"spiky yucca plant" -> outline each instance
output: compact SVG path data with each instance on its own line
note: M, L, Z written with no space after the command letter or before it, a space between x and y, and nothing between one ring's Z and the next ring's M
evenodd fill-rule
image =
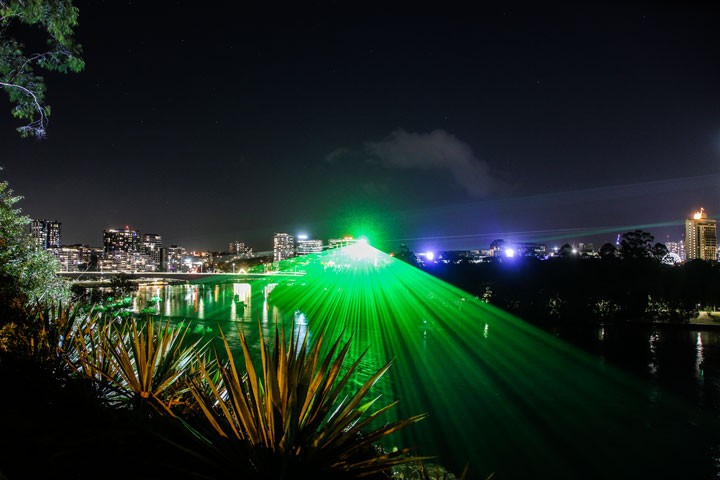
M301 344L292 333L287 347L284 331L281 336L276 329L273 350L268 350L260 328L261 371L257 373L244 333L239 332L243 352L245 373L238 368L225 335L220 331L228 361L222 362L216 349L219 380L199 361L199 368L204 385L193 384L191 390L212 428L221 438L215 445L221 449L248 452L251 471L263 478L300 478L311 473L316 478L353 478L377 475L389 476L392 466L416 460L407 455L413 448L407 448L386 454L373 445L385 436L424 418L424 414L390 423L369 432L364 431L375 420L398 403L393 403L368 414L370 407L378 398L367 401L365 397L371 388L389 368L389 362L368 379L354 395L337 400L363 358L364 352L348 369L343 376L339 375L352 341L347 342L337 354L341 338L337 339L326 356L321 358L324 332L309 350L306 334Z
M22 324L6 324L0 331L0 350L12 354L17 358L34 361L39 364L54 370L66 366L62 357L63 347L72 343L76 324L80 317L78 308L71 304L37 303L27 309L27 317Z
M162 412L172 414L171 408L184 387L180 385L179 380L190 368L190 364L194 361L195 349L201 340L189 345L182 345L187 331L182 325L171 328L168 320L163 327L156 329L154 321L150 319L140 328L134 319L129 321L128 326L120 331L113 323L99 331L100 354L106 363L99 365L88 359L86 368L99 373L106 379L115 393L115 400L119 403L130 404L140 408L149 405Z
M112 335L110 328L111 321L101 315L95 314L92 309L85 319L77 324L72 335L64 344L62 350L64 359L75 373L95 381L100 388L100 391L106 394L112 391L110 378L116 378L118 373L112 358L103 346Z

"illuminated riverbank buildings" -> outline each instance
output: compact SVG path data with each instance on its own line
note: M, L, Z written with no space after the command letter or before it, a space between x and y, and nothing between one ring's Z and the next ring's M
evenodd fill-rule
M702 207L699 212L695 212L692 218L685 219L686 233L685 239L686 245L685 251L687 260L700 259L709 261L713 261L717 260L717 249L716 220L712 218L708 218L706 213Z

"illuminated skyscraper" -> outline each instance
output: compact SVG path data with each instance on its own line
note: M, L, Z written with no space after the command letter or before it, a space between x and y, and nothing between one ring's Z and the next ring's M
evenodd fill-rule
M61 239L61 222L49 220L34 220L31 224L31 232L37 243L38 247L44 250L51 248L55 248L60 247Z
M716 219L708 218L702 207L700 212L695 212L692 219L686 219L686 255L688 260L699 259L711 261L716 261L717 252Z
M104 251L106 256L115 254L121 252L129 253L138 252L140 244L139 232L126 227L125 229L108 229L104 231Z
M295 247L295 240L292 235L285 233L275 233L274 237L273 256L275 262L294 257Z
M142 235L142 241L140 245L140 252L145 255L147 255L153 262L156 267L161 266L161 249L163 245L161 235L148 233Z

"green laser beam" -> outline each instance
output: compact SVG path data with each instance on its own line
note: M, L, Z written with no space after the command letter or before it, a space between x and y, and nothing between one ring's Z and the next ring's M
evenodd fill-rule
M251 335L259 316L263 331L282 321L288 326L295 320L298 333L307 333L311 342L323 330L329 338L354 335L352 358L369 347L349 392L387 360L395 359L389 374L373 387L374 393L402 403L395 413L396 418L429 411L428 420L396 435L391 446L420 445L423 454L440 454L441 462L459 469L470 460L473 478L485 478L494 471L499 478L605 478L609 477L646 478L654 468L661 475L678 452L677 426L689 423L684 404L676 400L658 401L657 390L511 315L485 303L471 295L366 244L358 244L279 262L279 271L298 273L294 276L235 282L226 286L199 283L185 287L186 297L176 302L190 306L197 318L238 322ZM246 302L246 310L238 314L238 301ZM233 342L232 328L223 327Z

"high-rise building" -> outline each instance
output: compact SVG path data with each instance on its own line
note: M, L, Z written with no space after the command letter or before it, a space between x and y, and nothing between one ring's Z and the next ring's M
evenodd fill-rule
M293 257L295 252L295 240L292 235L285 233L275 233L273 247L274 261L277 262Z
M108 229L104 231L104 251L106 255L113 255L120 252L131 253L138 252L140 243L139 232L126 227L125 229Z
M693 218L686 220L686 245L685 252L688 260L699 259L711 261L716 261L717 252L716 219L709 218L702 207L700 211L693 214Z
M90 248L88 245L76 244L49 249L56 257L60 264L60 270L66 272L75 272L81 270L81 266L83 270L88 269L88 265L84 260L89 254Z
M163 245L161 235L148 233L142 235L142 240L140 244L140 253L149 257L158 269L158 271L161 264L161 249Z
M323 249L323 244L322 240L314 239L308 239L306 235L298 235L297 240L297 255L305 255L313 253L321 253Z
M38 247L44 250L51 248L55 248L60 247L61 241L61 222L42 219L44 220L33 220L31 224L31 232L37 243Z
M248 255L248 256L252 254L252 248L248 247L242 242L235 241L229 243L228 247L228 251L230 254L241 255Z
M685 243L681 241L666 241L665 245L669 253L677 256L680 261L686 261L686 254Z
M171 245L167 250L167 271L174 272L181 272L182 270L184 259L186 255L186 248L176 245Z

